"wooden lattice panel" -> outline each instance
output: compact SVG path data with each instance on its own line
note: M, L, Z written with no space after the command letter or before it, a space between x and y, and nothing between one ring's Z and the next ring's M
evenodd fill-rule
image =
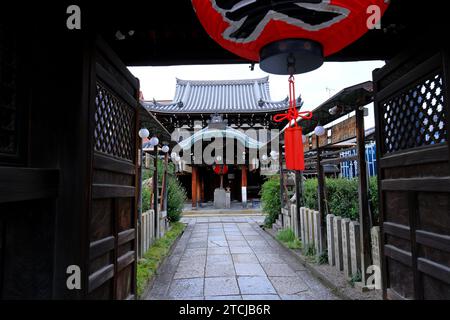
M442 74L439 73L432 76L414 86L409 88L402 93L385 102L381 111L383 143L382 147L383 154L391 153L423 146L440 144L447 142L447 137L444 94Z
M132 161L134 160L134 137L135 117L134 112L131 107L126 104L123 100L119 98L103 85L100 81L97 86L95 121L95 129L94 133L95 143L95 150L112 156Z

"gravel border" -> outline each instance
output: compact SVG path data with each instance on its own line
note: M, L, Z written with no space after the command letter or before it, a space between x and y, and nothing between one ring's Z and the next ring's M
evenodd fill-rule
M337 271L335 267L328 265L318 265L309 261L308 258L301 254L300 250L293 250L286 247L284 243L280 241L276 238L276 232L272 229L261 228L275 240L282 245L285 250L295 256L303 266L311 272L319 281L332 290L335 295L344 300L383 300L381 290L362 292L362 290L351 286L349 282L345 278L342 272Z

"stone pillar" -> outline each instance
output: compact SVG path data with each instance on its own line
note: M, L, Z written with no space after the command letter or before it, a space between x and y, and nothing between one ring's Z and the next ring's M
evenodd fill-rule
M246 166L242 166L241 171L241 188L242 200L242 204L243 208L246 208L247 206L247 168Z
M310 233L309 226L309 210L308 208L304 208L303 214L304 226L304 245L305 249L310 244L310 240L309 233Z
M299 231L298 226L299 226L297 213L297 209L296 205L291 205L291 210L290 210L292 221L292 225L295 237L299 238Z
M328 259L329 265L334 266L335 264L335 255L334 234L334 227L333 227L335 215L330 214L326 216L327 226L327 234L328 254Z
M300 234L301 240L303 245L306 246L307 241L306 238L306 223L305 214L306 208L302 207L301 209L300 207Z
M197 209L197 185L198 177L197 179L198 173L198 169L196 166L192 166L192 170L191 187L192 206L192 209Z
M376 226L371 228L371 232L372 252L373 264L381 268L381 255L380 248L381 250L380 231L380 227Z
M308 217L308 227L309 243L310 245L314 245L314 229L313 212L315 211L308 209L307 213Z
M350 277L352 276L351 271L351 263L350 244L350 240L349 229L350 219L342 219L341 223L342 237L342 247L343 267L344 273L346 277Z
M350 244L351 266L351 270L353 276L359 272L357 271L361 271L361 258L360 235L360 225L357 221L352 221L349 226Z
M341 224L342 218L340 217L335 217L333 226L334 228L334 235L335 255L335 263L336 269L340 270L341 271L343 270L343 266L342 247L342 229Z
M313 214L314 238L314 242L317 256L323 252L323 248L321 230L322 225L321 224L320 214L318 211L314 211Z

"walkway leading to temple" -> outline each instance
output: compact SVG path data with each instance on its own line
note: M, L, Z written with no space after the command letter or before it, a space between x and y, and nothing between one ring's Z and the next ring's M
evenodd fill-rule
M171 254L163 264L146 299L151 300L181 299L196 300L263 300L267 299L274 300L282 299L291 300L323 300L338 299L328 288L323 285L306 270L295 257L274 240L259 227L264 218L260 216L214 216L216 217L183 218L183 222L188 223L186 230Z

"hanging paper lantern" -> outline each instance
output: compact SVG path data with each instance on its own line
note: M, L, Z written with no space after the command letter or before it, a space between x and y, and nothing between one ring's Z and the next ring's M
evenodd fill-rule
M260 61L262 69L270 73L281 74L291 74L307 72L318 68L323 62L323 57L331 55L346 47L361 37L369 30L368 22L375 23L372 8L379 8L380 19L388 7L388 1L382 0L322 0L276 1L220 0L192 0L192 4L203 27L211 37L223 47L239 56L252 61ZM291 60L291 65L286 64L286 60Z
M228 166L226 165L214 165L213 169L215 173L219 175L223 175L228 173Z
M325 135L326 131L325 133L325 128L323 126L319 125L315 127L314 131L315 135L320 136L318 137Z

